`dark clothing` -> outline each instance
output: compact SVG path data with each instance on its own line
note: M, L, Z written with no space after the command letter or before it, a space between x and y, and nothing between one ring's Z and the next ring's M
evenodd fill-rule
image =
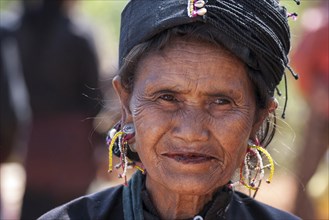
M51 211L40 217L39 220L61 219L62 220L69 219L73 220L75 219L79 220L90 219L94 220L111 219L145 219L156 220L160 219L149 203L150 199L147 199L147 194L143 188L141 193L136 191L130 196L132 201L139 196L140 200L133 202L133 205L142 204L142 216L136 217L135 212L137 213L140 210L133 210L134 214L133 216L129 216L129 205L123 200L129 200L126 193L128 188L137 189L141 186L136 186L137 182L135 181L130 181L128 187L118 186L87 196L82 197ZM294 220L298 219L297 217L264 204L253 199L241 193L236 192L221 190L217 195L212 203L206 205L204 209L199 215L208 220L215 219L223 219L234 220L238 219L249 220ZM136 175L132 178L136 179Z
M0 164L6 161L11 153L14 146L15 135L16 133L18 120L15 113L12 103L10 91L10 84L8 76L8 71L5 67L6 65L4 57L5 54L3 42L9 38L13 38L12 33L1 25L0 28L0 98L1 102L0 109Z
M47 17L47 10L28 14L23 16L21 25L17 31L17 39L21 56L23 71L28 89L31 99L31 106L34 117L46 116L65 112L84 113L90 117L95 116L100 107L97 102L93 98L100 98L98 87L98 70L97 59L93 44L90 40L88 34L83 31L83 29L74 24L64 15L59 12L53 12L51 18Z

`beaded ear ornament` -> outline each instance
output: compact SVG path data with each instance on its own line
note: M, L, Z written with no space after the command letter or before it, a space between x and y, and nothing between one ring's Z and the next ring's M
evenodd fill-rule
M258 140L256 145L250 142L248 144L248 148L244 160L240 166L239 174L240 178L237 182L231 184L230 187L232 188L238 185L243 185L248 189L255 192L253 196L254 198L258 190L261 184L261 183L265 176L265 170L269 170L269 174L267 180L266 178L266 183L271 183L274 173L275 168L274 166L274 162L268 151L259 145ZM268 163L269 164L264 164L265 157Z
M133 124L131 123L124 125L121 130L121 122L119 121L113 128L109 130L106 138L106 142L108 146L109 154L109 165L108 172L112 172L113 168L113 154L120 158L120 162L114 166L117 169L122 168L122 173L117 176L120 178L124 178L124 184L127 185L127 169L131 168L135 168L139 170L143 173L145 172L141 165L137 165L137 162L140 161L137 153L132 152L128 143L135 135L135 130Z

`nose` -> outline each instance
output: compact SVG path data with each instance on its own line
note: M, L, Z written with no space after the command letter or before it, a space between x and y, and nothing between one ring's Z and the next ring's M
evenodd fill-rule
M206 113L201 110L197 109L189 109L182 111L181 109L180 113L176 114L175 119L174 117L175 125L172 131L173 131L173 136L176 138L182 139L184 141L188 143L195 142L203 142L208 140L209 139L209 135L208 124L210 123L207 123L205 117Z

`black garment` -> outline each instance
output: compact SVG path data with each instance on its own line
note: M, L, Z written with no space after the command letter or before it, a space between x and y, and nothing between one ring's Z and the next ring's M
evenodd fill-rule
M6 161L11 153L14 146L14 142L17 129L18 125L18 120L15 114L14 108L12 104L12 100L10 92L10 83L8 77L8 71L5 67L6 63L5 64L4 53L5 53L4 48L3 42L7 39L12 37L11 31L1 25L0 26L0 101L1 99L0 111L0 164Z
M62 219L80 220L89 219L95 220L116 219L125 219L124 209L127 209L123 205L123 193L127 188L124 189L124 186L118 186L87 196L79 198L69 203L59 207L47 213L39 218L39 220ZM264 204L253 199L241 193L237 192L234 193L231 191L225 193L223 188L218 194L213 203L209 204L209 207L206 207L206 213L201 212L200 215L204 217L207 220L215 219L224 220L224 219L231 220L241 219L246 220L294 220L298 219L297 217ZM143 207L144 219L151 220L158 220L157 214L152 205L148 204L150 200L147 199L147 194L145 190L142 190L141 195L141 201L137 201L137 203L143 202ZM229 195L230 200L222 199L223 195ZM131 188L139 188L138 186L130 185ZM136 184L136 180L135 182L130 181L129 184ZM140 219L132 217L129 219Z
M201 212L200 212L195 216L200 216L204 219L206 220L217 219L223 219L227 212L229 207L230 201L231 201L233 192L229 189L227 187L223 187L214 195L213 200L206 204ZM143 206L143 213L144 219L160 220L159 215L151 200L151 199L145 187L142 191L141 195Z
M79 113L83 112L88 117L94 117L98 112L100 108L98 103L101 97L100 90L98 89L98 64L96 52L90 34L86 31L82 25L78 25L70 20L67 16L60 11L51 8L30 12L26 12L21 20L21 24L18 29L16 35L21 56L23 71L30 96L31 107L35 118L62 113Z

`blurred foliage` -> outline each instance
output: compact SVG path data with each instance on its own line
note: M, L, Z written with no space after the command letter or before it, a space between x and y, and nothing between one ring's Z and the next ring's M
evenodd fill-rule
M0 11L4 10L8 8L8 4L11 2L8 0L1 0L0 3Z

